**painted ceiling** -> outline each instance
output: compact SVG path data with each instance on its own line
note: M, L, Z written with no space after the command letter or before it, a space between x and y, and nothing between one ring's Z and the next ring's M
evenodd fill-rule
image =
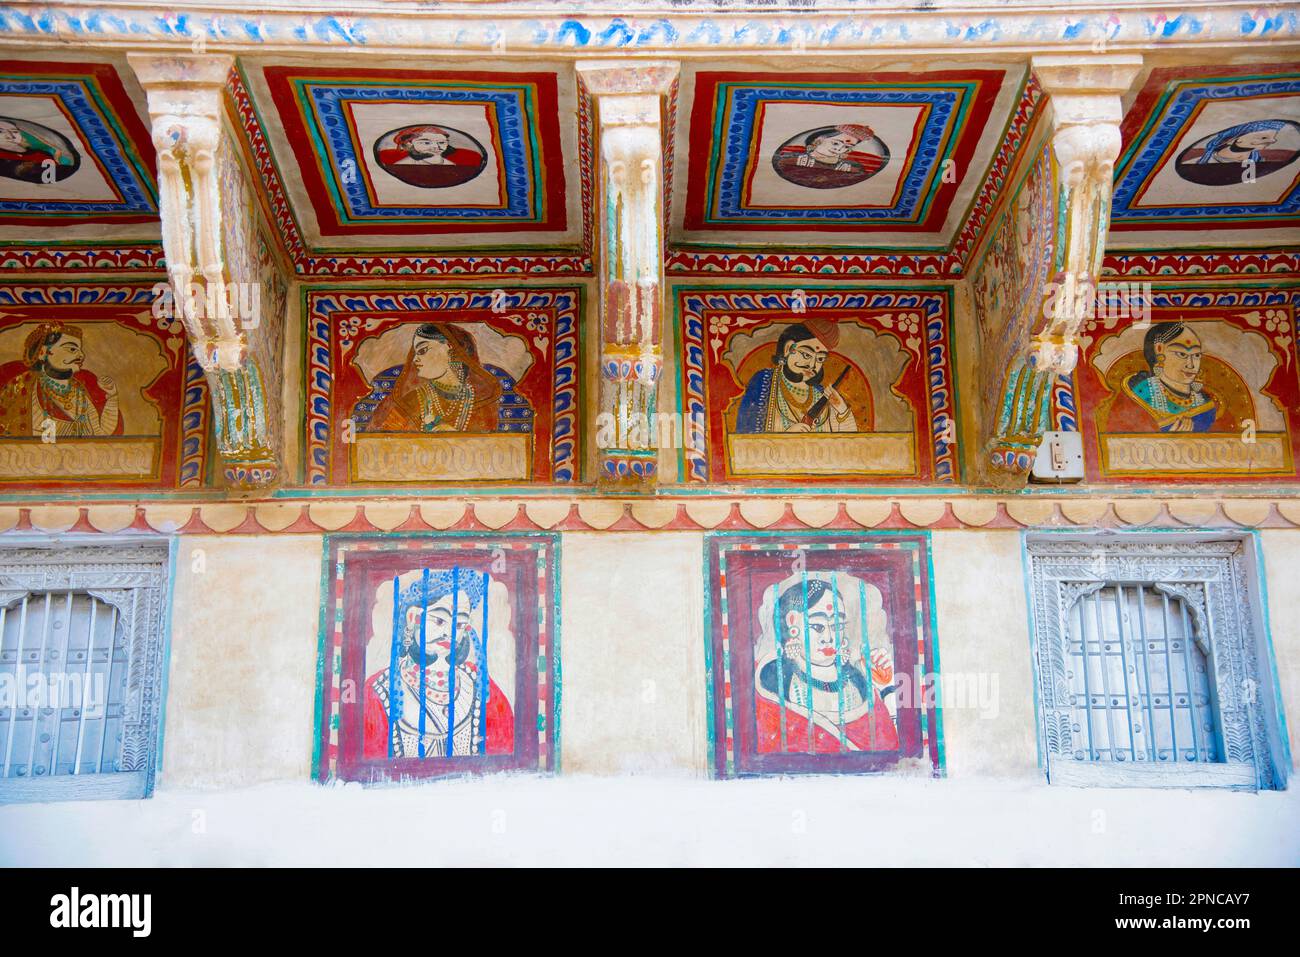
M1025 91L1027 72L1023 64L954 69L900 68L873 72L761 73L740 69L684 68L676 128L674 180L680 184L673 198L673 241L702 246L903 248L947 252L956 238Z
M591 103L569 62L497 59L432 70L412 59L389 65L242 57L230 77L229 115L274 234L300 275L591 274L594 161ZM892 63L867 73L829 62L803 72L778 73L732 62L686 63L665 104L668 268L671 273L763 271L774 260L798 260L808 272L961 275L1028 148L1042 143L1045 98L1024 64L950 61ZM1127 97L1109 248L1115 254L1176 249L1213 256L1297 246L1300 226L1300 63L1238 64L1148 68ZM122 55L51 51L0 61L0 261L11 267L80 265L161 267L155 163L143 93Z
M292 225L309 253L355 250L398 255L426 250L503 248L578 249L583 239L582 195L577 164L579 123L575 76L570 66L495 63L490 70L440 70L336 67L241 60L239 75L251 99L254 140L264 136L272 163L262 172L288 195Z
M1300 63L1293 64L1153 69L1128 107L1123 127L1124 145L1116 169L1110 249L1168 246L1180 248L1254 246L1296 242L1300 218Z
M48 244L76 238L157 238L159 234L155 158L140 89L120 57L100 60L0 60L0 237L30 241L35 235Z

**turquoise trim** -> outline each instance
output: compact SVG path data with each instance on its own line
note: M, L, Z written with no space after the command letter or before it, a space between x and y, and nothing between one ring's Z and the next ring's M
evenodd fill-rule
M311 765L311 780L319 780L322 764L321 739L324 726L325 688L324 682L326 657L328 646L328 631L330 614L333 603L330 583L331 559L330 534L323 537L321 584L318 597L320 605L316 667L316 674Z
M938 765L936 769L937 776L947 778L945 739L943 733L942 682L942 673L940 659L934 572L933 557L934 553L931 532L927 529L922 533L925 540L930 639L930 669L935 678L933 683L934 703L934 738Z
M703 577L704 647L706 710L706 729L708 757L707 777L716 777L717 750L714 688L714 666L712 644L712 600L710 546L710 535L706 534L703 538Z
M1272 640L1266 570L1262 538L1258 530L1250 530L1250 535L1254 543L1263 632L1263 645L1268 657L1268 673L1273 692L1274 718L1277 728L1280 760L1274 763L1274 776L1277 790L1287 789L1293 764L1293 760L1275 652Z
M551 713L553 724L553 731L550 774L557 775L561 774L562 678L561 651L561 611L563 591L561 585L561 535L553 532L554 537L552 556L552 604L553 608L551 644L552 678L551 682L552 692Z
M164 601L164 622L161 670L160 698L154 769L146 785L145 798L151 797L156 784L163 772L165 727L170 674L173 631L174 597L179 540L179 535L167 536L169 554L166 590Z

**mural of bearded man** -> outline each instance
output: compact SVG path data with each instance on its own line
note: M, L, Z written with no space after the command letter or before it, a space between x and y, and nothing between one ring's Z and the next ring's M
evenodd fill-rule
M487 633L475 623L484 621L483 604L487 599L488 575L468 569L453 568L427 572L402 589L394 582L396 597L389 666L369 676L365 684L363 755L367 758L434 757L511 753L514 748L513 710L503 691L487 674Z
M124 423L119 412L117 386L109 376L99 377L84 369L83 333L80 328L56 322L41 323L26 338L22 359L0 365L0 437L42 437L51 421L57 437L93 437L122 435Z
M835 388L835 383L824 383L824 367L829 351L839 344L839 330L834 322L812 318L803 323L791 323L779 335L773 357L773 366L756 372L746 385L738 411L735 431L739 433L857 432L858 424L854 411Z

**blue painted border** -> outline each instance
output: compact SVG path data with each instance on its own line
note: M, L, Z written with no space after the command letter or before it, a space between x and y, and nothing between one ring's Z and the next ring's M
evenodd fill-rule
M414 87L335 86L311 83L307 87L317 114L306 117L314 134L328 143L330 192L346 201L349 216L354 220L443 219L466 222L539 221L541 197L530 174L534 166L529 157L537 154L528 123L528 94L525 88L503 87L499 90ZM501 153L497 162L505 177L506 208L489 209L462 207L376 207L371 204L362 175L344 183L337 172L344 162L352 162L358 171L367 167L367 159L359 156L343 108L344 101L395 100L419 103L487 104L495 110Z
M1290 741L1275 650L1272 638L1266 568L1262 537L1258 529L1249 532L1254 542L1259 595L1261 608L1262 640L1268 655L1268 673L1273 692L1274 717L1278 733L1279 761L1275 762L1274 775L1278 791L1287 788L1294 761Z
M146 785L145 798L151 797L156 783L163 773L166 719L169 688L175 606L174 602L177 562L179 550L179 535L171 535L166 538L168 545L167 581L163 608L164 624L162 631L163 646L160 666L162 670L155 759L153 768Z
M1114 188L1111 222L1138 222L1146 220L1178 221L1206 217L1235 218L1289 215L1300 211L1300 189L1294 189L1277 204L1204 205L1142 209L1132 207L1137 191L1150 172L1172 148L1200 102L1292 93L1300 93L1300 79L1250 81L1229 85L1200 83L1184 85L1163 99L1157 109L1165 108L1166 112L1155 129L1141 145L1136 157L1130 161Z
M84 81L2 80L0 84L0 94L39 96L57 96L72 115L81 133L108 174L122 201L114 203L59 202L0 201L0 213L60 215L73 214L149 214L158 212L149 183L140 178L138 170L126 155L124 146L105 124ZM83 157L83 162L92 162L91 157Z
M720 150L725 156L717 180L717 211L714 215L711 202L704 214L706 224L724 224L729 221L782 223L787 220L816 220L836 223L855 222L914 222L920 206L929 197L923 188L940 159L940 149L961 96L957 90L842 89L719 84L719 94L729 93L727 113L721 124L726 130L713 147L715 164ZM901 186L898 200L892 207L863 209L839 207L800 209L758 209L742 206L745 171L748 167L758 103L768 99L793 100L811 103L855 103L881 105L929 104L932 108L914 147L909 153L895 152L895 156L906 159L908 169Z

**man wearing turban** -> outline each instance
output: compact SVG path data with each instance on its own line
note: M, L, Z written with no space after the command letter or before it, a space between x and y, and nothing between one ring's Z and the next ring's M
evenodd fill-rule
M117 386L110 377L98 378L83 368L85 362L82 329L56 322L43 322L26 338L22 360L0 365L0 436L19 437L43 436L51 421L57 437L88 437L122 435L123 422L119 412Z
M804 136L803 143L789 143L782 147L773 158L773 166L782 177L799 185L815 188L836 188L860 182L877 172L888 159L876 154L858 150L859 145L873 139L874 133L870 127L858 124L842 124L837 126L817 129Z
M746 385L737 414L736 431L740 433L783 432L857 432L859 427L853 410L833 386L824 383L824 368L826 357L839 342L839 329L833 321L812 319L788 325L779 336L773 356L773 366L755 372Z

